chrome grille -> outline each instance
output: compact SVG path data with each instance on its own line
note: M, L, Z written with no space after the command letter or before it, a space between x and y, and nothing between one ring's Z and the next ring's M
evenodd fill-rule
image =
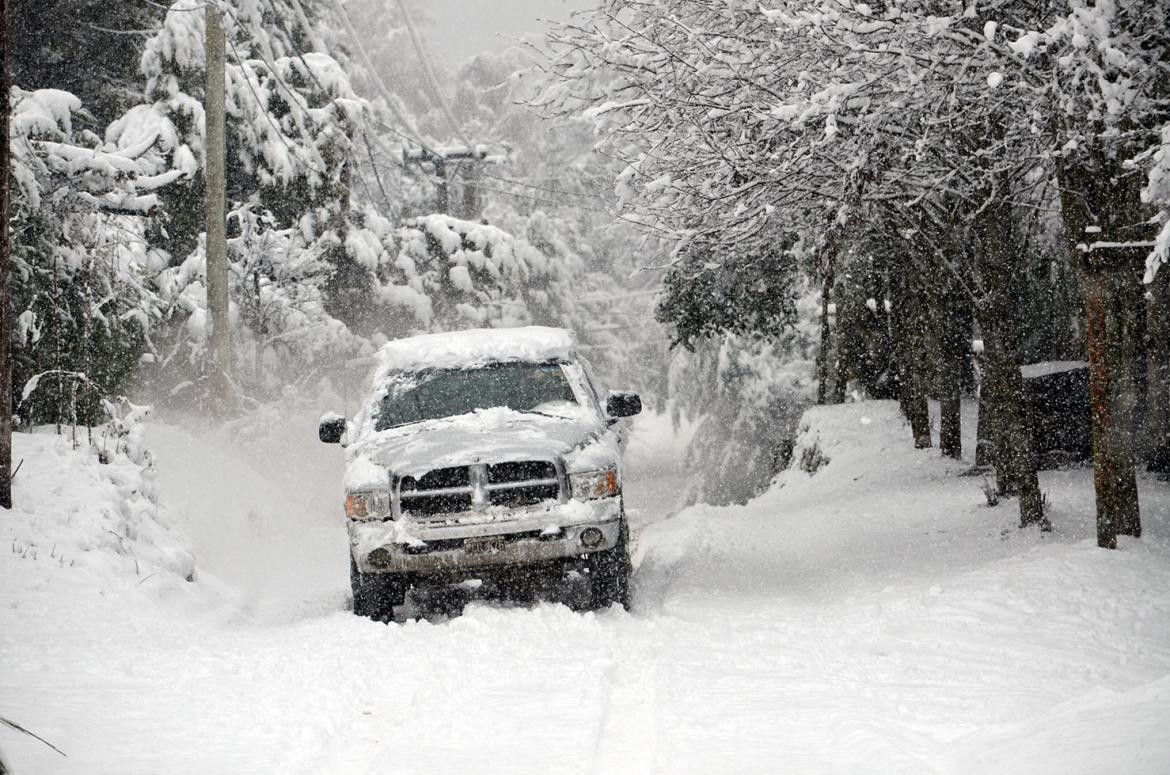
M399 484L399 510L409 517L426 519L497 506L520 508L560 498L562 493L562 478L555 463L542 460L527 460L434 469L419 477L403 477Z

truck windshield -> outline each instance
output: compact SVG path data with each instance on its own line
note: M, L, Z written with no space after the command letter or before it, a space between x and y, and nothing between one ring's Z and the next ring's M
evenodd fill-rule
M547 411L554 414L557 404L577 404L571 386L559 364L508 363L463 370L439 370L406 376L392 383L388 394L382 401L375 424L378 431L416 422L465 414L478 409L505 407L522 412Z

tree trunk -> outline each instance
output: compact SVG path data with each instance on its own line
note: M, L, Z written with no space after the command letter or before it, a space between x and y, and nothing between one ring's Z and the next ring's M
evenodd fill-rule
M1050 529L1039 487L1036 459L1033 450L1033 432L1030 406L1018 358L1018 324L1013 291L1020 263L1014 236L1013 214L1007 196L1006 180L1001 178L975 217L974 230L978 273L983 294L976 311L984 339L984 390L991 389L987 397L995 404L991 414L998 489L1007 494L1019 494L1020 527L1037 524L1043 529Z
M818 378L817 403L823 405L827 403L829 386L828 386L830 367L829 363L830 357L831 330L829 308L833 283L833 272L830 267L825 273L822 290L820 329L820 341L817 359L817 374Z
M843 403L846 399L848 384L852 365L857 358L856 335L856 320L852 313L849 289L843 282L839 282L834 294L835 310L833 325L835 333L836 357L834 364L833 384L830 401L835 404Z
M962 300L953 282L948 282L939 309L941 314L938 327L939 349L938 389L940 405L940 450L942 455L956 459L962 459L961 389L969 333L963 330L961 310Z
M1000 436L999 426L995 412L1002 402L995 394L997 383L989 379L985 340L981 339L984 350L977 356L979 365L978 408L975 459L976 466L993 466L995 457L995 445Z
M916 449L931 447L930 421L927 394L925 331L926 325L922 283L919 271L912 259L907 255L903 268L894 274L893 305L891 321L899 378L899 399L902 411L909 421Z
M1119 308L1120 284L1112 273L1094 273L1082 277L1086 313L1090 369L1090 386L1093 426L1094 478L1099 547L1116 548L1117 534L1140 535L1135 465L1131 433L1135 392L1131 372L1116 354L1124 351L1126 334L1123 313Z
M894 356L890 322L889 279L884 264L880 263L880 259L875 258L868 284L874 303L869 323L871 334L868 352L865 382L872 397L880 399L889 399L897 396L897 370Z
M225 111L225 39L219 7L209 3L206 8L206 59L204 104L206 133L206 270L208 303L212 326L210 346L213 388L219 398L225 398L228 392L231 363L228 283L229 273L226 246Z
M1117 534L1140 536L1141 530L1133 438L1134 409L1137 403L1137 354L1139 350L1140 261L1144 250L1131 248L1092 248L1093 243L1126 243L1144 236L1131 225L1140 222L1140 178L1122 170L1119 164L1098 149L1091 149L1079 157L1062 159L1058 169L1061 186L1061 208L1067 244L1073 261L1078 267L1087 323L1098 546L1115 549Z
M3 93L2 117L0 121L0 192L0 226L3 230L0 240L0 506L9 510L12 506L11 483L13 389L12 384L12 337L10 229L10 146L9 127L10 119L11 43L11 8L9 0L0 0L0 89Z

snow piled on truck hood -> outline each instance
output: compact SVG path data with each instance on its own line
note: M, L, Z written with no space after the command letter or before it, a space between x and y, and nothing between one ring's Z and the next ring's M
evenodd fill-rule
M615 435L603 433L596 419L584 408L563 417L521 412L501 407L474 411L464 415L427 421L375 433L362 439L350 448L345 484L348 490L387 486L388 470L402 476L418 476L432 469L482 462L493 463L519 460L564 458L570 470L592 470L616 464L619 456Z
M380 383L390 372L440 368L472 368L492 363L523 362L539 363L569 358L575 344L572 334L566 329L536 326L502 329L479 329L423 335L388 342L378 351L375 384Z

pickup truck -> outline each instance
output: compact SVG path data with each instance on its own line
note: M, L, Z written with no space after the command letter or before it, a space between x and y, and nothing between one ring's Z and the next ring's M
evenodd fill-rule
M588 608L628 605L629 532L623 508L621 469L622 434L617 420L641 412L641 399L633 393L610 392L603 400L568 331L554 328L528 327L430 334L391 341L379 350L370 394L354 420L330 413L320 419L319 440L346 446L345 511L348 528L354 613L389 622L411 588L506 576L584 576L589 584Z

